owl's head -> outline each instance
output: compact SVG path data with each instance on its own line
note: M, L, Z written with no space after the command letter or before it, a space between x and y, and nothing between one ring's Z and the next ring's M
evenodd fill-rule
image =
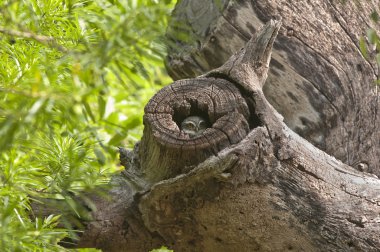
M186 118L185 118L181 124L181 130L189 135L191 138L199 135L207 128L208 124L206 120L199 116L190 116Z

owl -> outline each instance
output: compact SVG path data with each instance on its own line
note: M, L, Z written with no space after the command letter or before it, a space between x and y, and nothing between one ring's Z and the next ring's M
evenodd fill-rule
M196 116L188 116L181 124L181 130L186 133L189 134L190 138L196 137L197 136L201 134L207 127L207 122L202 117Z

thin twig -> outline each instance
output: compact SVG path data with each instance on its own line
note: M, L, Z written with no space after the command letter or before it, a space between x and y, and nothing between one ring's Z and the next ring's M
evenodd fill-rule
M0 33L6 34L11 36L24 38L27 39L31 39L48 46L51 46L62 52L67 53L68 49L57 43L54 37L47 36L35 34L31 32L25 32L14 30L9 30L3 27L0 27Z

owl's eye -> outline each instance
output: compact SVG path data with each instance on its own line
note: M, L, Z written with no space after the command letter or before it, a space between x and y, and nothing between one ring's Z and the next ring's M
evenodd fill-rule
M184 127L188 130L194 130L195 132L196 128L196 125L192 122L186 122L184 125Z
M198 129L200 130L205 129L207 128L207 124L206 121L202 120L201 120L198 125Z

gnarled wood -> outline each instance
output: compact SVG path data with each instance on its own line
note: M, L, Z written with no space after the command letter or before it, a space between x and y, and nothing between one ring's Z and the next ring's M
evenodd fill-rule
M254 72L254 67L263 64L250 64L244 60L252 57L246 54L255 54L252 45L268 34L275 34L279 23L275 21L264 28L257 40L251 40L246 48L235 55L225 65L194 81L193 86L198 79L204 86L210 76L219 76L218 82L227 85L236 85L247 104L254 104L254 109L249 111L251 118L259 119L261 125L253 128L243 140L218 152L190 170L176 170L175 174L164 172L165 176L171 177L156 183L148 181L143 189L136 189L132 181L151 179L138 172L142 169L135 160L139 156L146 153L137 150L124 156L123 163L126 167L123 178L119 178L120 184L114 184L113 199L123 191L125 200L123 205L116 201L113 206L101 207L117 215L119 220L124 218L126 227L122 229L123 235L119 235L117 244L110 242L103 235L102 243L96 243L97 247L109 251L145 251L150 248L154 248L160 242L178 251L282 251L286 250L309 251L377 251L380 246L380 223L378 215L380 203L380 183L377 177L357 171L319 150L292 131L282 122L282 118L267 101L261 89L262 80L258 76L265 76L262 71ZM102 211L103 217L94 212L99 226L91 225L91 231L97 230L114 237L115 231L104 232L100 230L120 230L120 226L103 225L100 220L107 219L107 211ZM163 92L156 96L168 101L162 103L163 108L175 108L171 98ZM157 98L153 98L146 111L153 114L167 113L170 109L149 108ZM172 139L187 139L178 130ZM157 127L167 127L169 121L158 122ZM90 241L86 236L92 232L85 232L82 241ZM144 144L150 144L148 140L143 140L139 148ZM223 76L233 81L222 81ZM119 213L121 205L126 210ZM187 80L178 83L192 83ZM270 48L270 44L262 49ZM157 144L161 139L157 137ZM136 240L143 241L139 244Z
M158 232L165 238L166 244L178 251L352 251L377 251L380 246L380 239L378 235L380 228L379 218L380 184L378 179L358 172L319 150L292 132L288 131L292 143L285 147L293 153L292 157L282 161L275 157L273 142L269 141L269 134L265 128L260 127L253 130L244 141L233 148L222 151L218 157L212 157L187 174L157 184L144 196L140 206L144 221L150 230Z
M250 130L249 120L250 112L247 104L240 92L233 84L226 80L218 78L198 78L178 81L164 88L151 99L145 108L144 123L145 127L139 154L142 171L148 181L157 182L186 172L212 155L216 155L221 150L244 139ZM208 121L209 127L200 135L192 138L180 129L181 121L190 116L202 116ZM258 122L252 121L251 127L257 126Z
M95 208L78 246L95 247L108 251L145 251L165 245L180 251L378 251L380 247L380 182L376 175L358 171L320 150L291 130L295 130L312 142L350 164L359 160L368 161L368 170L377 173L379 104L376 93L371 93L370 85L375 73L370 63L364 60L352 42L358 27L355 22L351 27L341 21L353 15L364 18L356 5L350 3L344 13L337 4L322 0L300 4L284 1L215 1L221 4L204 8L201 4L209 1L179 1L177 15L192 16L187 21L196 33L193 40L174 42L191 48L172 60L172 69L188 74L199 66L217 68L195 79L176 82L155 96L146 109L144 138L134 151L121 150L121 162L127 168L112 180L109 198L94 198ZM206 116L211 126L204 134L192 139L180 132L178 125L182 118L192 114L194 110ZM272 44L279 27L279 21L271 21L261 30L254 27L273 14L282 16L284 24L275 43L268 83L264 86ZM244 136L234 136L239 129L223 123L222 118L240 114L249 126L249 133L244 127ZM205 138L208 133L217 130L219 122L231 136L242 140L232 145L221 138ZM236 53L228 60L226 55L232 54L235 41L242 37L247 40L251 31L258 31L243 50ZM213 97L223 97L224 91L229 96L221 99L232 103L220 106L227 114L215 116ZM188 151L193 158L184 159L177 154L182 152L178 147L186 148L191 143ZM355 131L353 121L364 116L374 120L370 122L362 122ZM281 112L290 128L282 122L282 117L271 105L267 99ZM221 34L238 29L238 36ZM178 10L190 4L192 9L182 12ZM192 147L199 144L204 148L204 153ZM189 62L192 66L180 67L181 62ZM317 33L323 43L314 43ZM215 94L210 87L218 87L221 91ZM371 2L366 2L364 8L367 12ZM186 29L186 26L176 24L177 28ZM357 76L358 64L362 74ZM222 58L227 61L223 66L220 62ZM352 89L361 82L360 89ZM374 149L366 150L369 145Z
M374 88L374 81L378 76L376 64L363 58L359 50L359 39L369 27L379 30L380 27L370 20L370 13L375 10L379 11L378 1L335 1L323 0L298 3L281 0L270 1L266 0L252 1L222 1L184 0L177 4L168 32L170 42L167 63L168 71L174 79L187 78L202 74L222 65L234 52L238 51L261 26L273 16L282 16L283 24L274 47L269 75L263 90L267 99L284 118L285 123L297 133L331 155L354 167L380 175L380 107L378 90Z
M380 246L378 213L380 205L380 182L377 177L362 174L319 150L293 132L285 125L260 91L269 61L270 54L264 52L270 48L278 29L278 20L267 24L255 39L250 40L244 49L233 56L221 67L212 71L204 76L224 76L240 87L243 94L256 105L254 111L265 127L257 127L238 145L219 152L218 158L211 157L188 173L155 184L141 199L139 209L145 224L150 231L160 233L175 250L184 251L253 251L281 251L285 250L310 251L377 251Z

